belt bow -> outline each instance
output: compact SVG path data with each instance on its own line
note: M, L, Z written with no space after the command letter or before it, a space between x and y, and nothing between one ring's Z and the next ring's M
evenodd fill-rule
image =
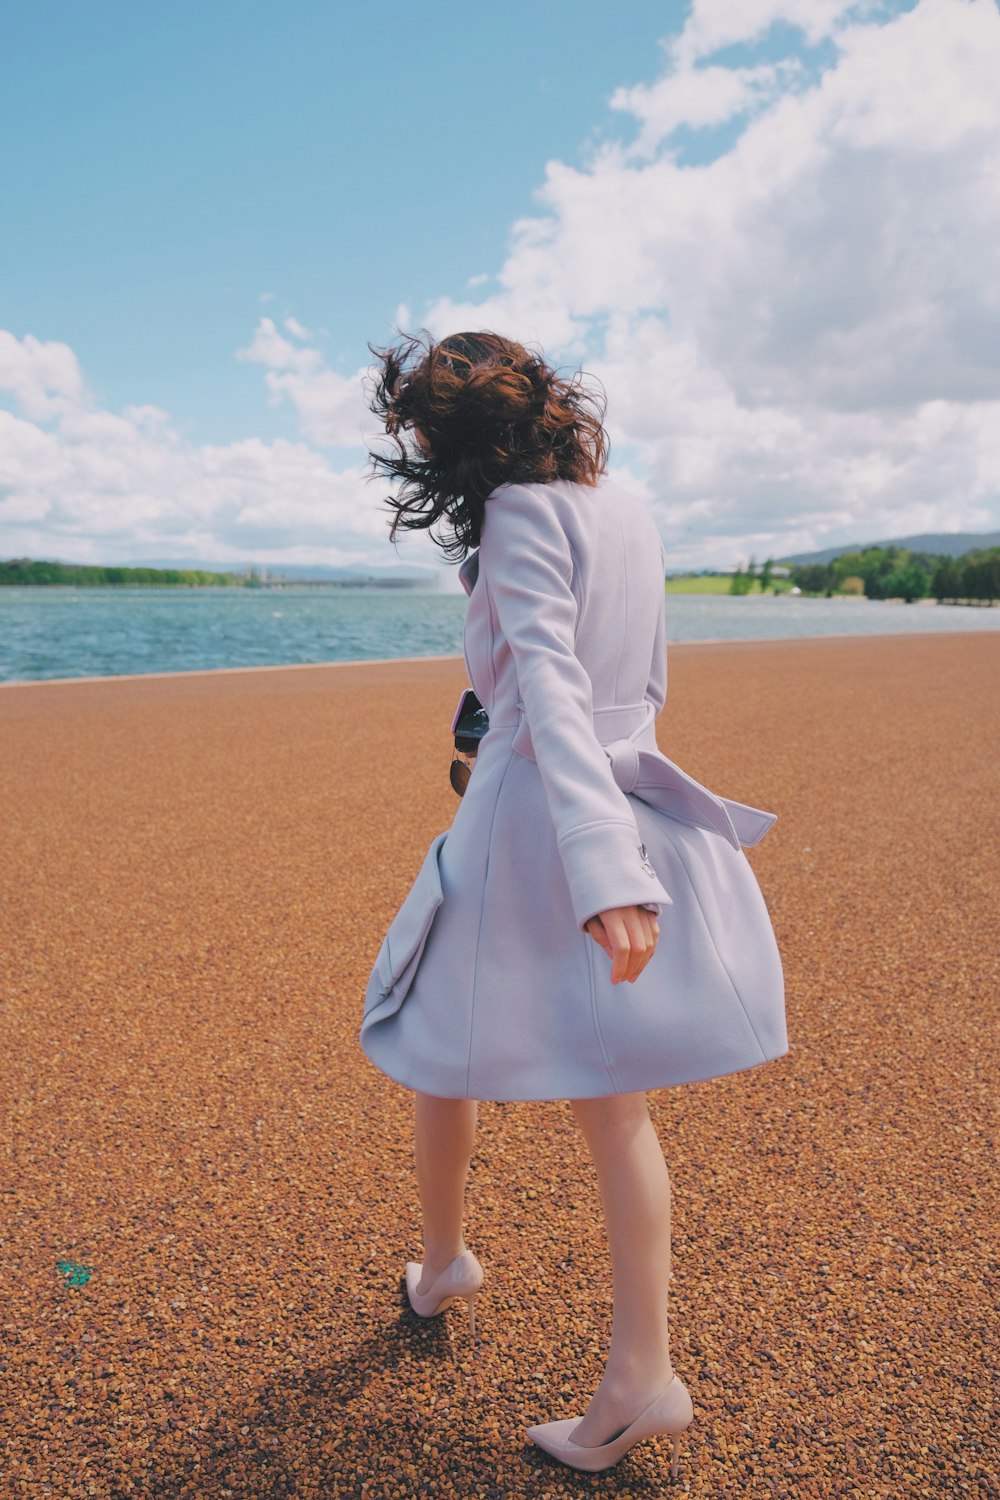
M718 833L735 847L756 845L776 820L777 815L718 795L699 783L660 751L655 736L656 706L646 698L641 703L613 706L593 710L595 735L607 755L616 785L626 794L632 795L674 818ZM530 758L535 759L523 703L518 702L519 722L511 747Z

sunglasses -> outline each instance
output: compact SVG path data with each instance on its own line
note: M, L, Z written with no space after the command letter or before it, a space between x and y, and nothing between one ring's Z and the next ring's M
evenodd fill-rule
M463 693L451 725L454 735L454 757L451 763L450 776L451 785L459 796L464 795L471 775L480 741L489 728L488 715L474 691L468 688Z

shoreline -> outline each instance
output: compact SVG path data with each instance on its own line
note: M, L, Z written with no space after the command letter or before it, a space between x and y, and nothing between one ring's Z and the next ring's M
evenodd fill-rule
M158 672L0 680L0 690L8 689L127 682L171 680L182 678L214 677L275 672L313 671L340 668L444 662L465 662L464 653L451 653L379 658L356 658L323 662L263 664L259 665L173 670ZM678 652L710 647L742 648L760 646L809 648L820 643L901 640L922 637L953 639L975 639L997 635L994 630L970 630L952 633L939 631L847 632L810 636L729 638L708 638L697 641L667 642L668 658Z

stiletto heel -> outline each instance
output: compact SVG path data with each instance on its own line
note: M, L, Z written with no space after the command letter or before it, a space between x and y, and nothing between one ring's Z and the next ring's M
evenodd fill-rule
M417 1289L422 1271L422 1262L407 1262L405 1271L408 1300L414 1312L423 1317L435 1316L457 1300L467 1301L471 1336L475 1338L475 1303L484 1278L483 1268L471 1250L466 1249L441 1272L426 1292L420 1293Z
M581 1470L596 1471L607 1469L620 1460L629 1449L643 1439L656 1436L669 1436L673 1438L670 1477L676 1479L680 1436L693 1419L693 1409L689 1393L675 1374L667 1385L627 1427L603 1444L590 1446L574 1443L572 1433L582 1419L577 1417L540 1424L527 1429L527 1436L540 1447L567 1465Z

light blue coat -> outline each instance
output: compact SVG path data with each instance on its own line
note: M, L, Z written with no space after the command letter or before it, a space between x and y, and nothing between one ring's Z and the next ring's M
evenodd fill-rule
M488 498L480 545L458 569L468 600L464 645L469 678L491 721L450 829L437 835L377 954L366 992L359 1043L376 1066L407 1087L449 1096L500 1100L570 1098L654 1088L731 1072L780 1056L787 1050L781 965L766 904L742 848L759 842L776 816L715 794L688 775L658 749L653 722L665 703L667 680L663 547L649 511L630 491L605 477L594 487L568 482L500 485ZM583 929L589 916L634 902L660 914L658 950L634 984L610 985L610 959ZM452 736L442 735L442 776L446 775Z

